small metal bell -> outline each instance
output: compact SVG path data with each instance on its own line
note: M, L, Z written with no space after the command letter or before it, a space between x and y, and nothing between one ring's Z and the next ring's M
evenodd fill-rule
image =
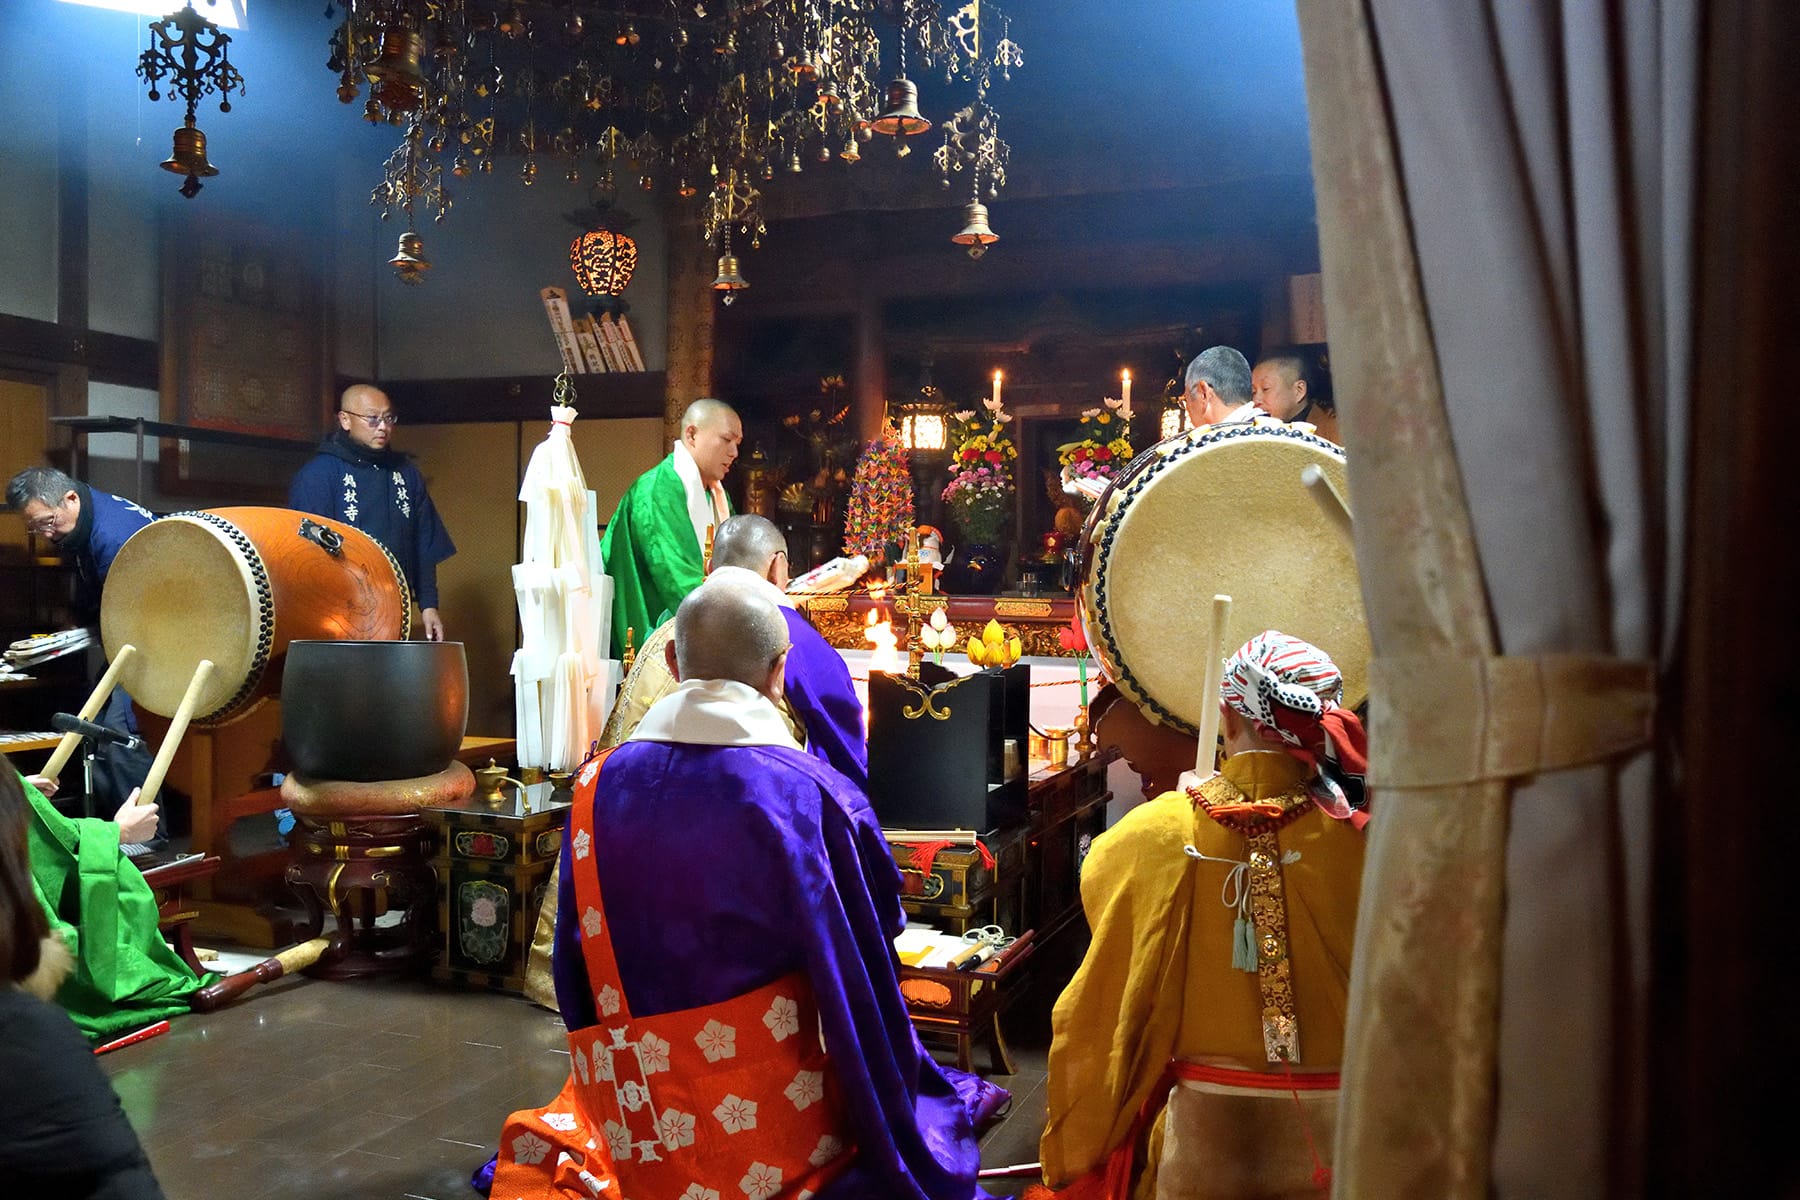
M904 137L921 134L930 130L933 124L919 113L917 101L918 97L916 84L906 78L897 78L887 85L887 107L869 124L872 130L883 135Z
M711 286L713 290L722 293L721 300L727 305L731 304L736 292L748 288L749 284L740 271L738 259L735 254L727 252L718 259L717 275Z
M950 239L956 244L966 247L971 258L978 259L986 252L987 246L999 240L988 224L988 211L985 205L978 202L970 202L964 209L965 227Z
M171 157L160 164L162 169L187 177L179 190L184 197L191 199L202 189L199 178L217 176L220 172L207 159L205 134L190 121L174 131Z
M417 285L423 282L425 272L431 268L431 262L425 256L422 238L414 231L410 229L400 235L396 256L388 260L402 284Z
M844 147L839 153L839 157L842 161L853 163L860 161L861 156L857 141L853 138L848 138Z

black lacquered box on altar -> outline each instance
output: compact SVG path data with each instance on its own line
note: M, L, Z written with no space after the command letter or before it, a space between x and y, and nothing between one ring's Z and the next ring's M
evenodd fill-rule
M869 691L869 795L882 826L891 829L1001 829L1024 820L1026 809L1025 753L1027 744L1030 669L1026 663L962 676L928 662L921 664L920 680L872 672Z

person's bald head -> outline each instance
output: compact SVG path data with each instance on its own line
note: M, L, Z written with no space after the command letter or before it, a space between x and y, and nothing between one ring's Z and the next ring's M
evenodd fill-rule
M785 589L788 581L786 537L777 526L766 518L753 514L740 514L727 519L715 529L710 568L739 567L760 576L779 588Z
M667 648L670 669L678 680L731 680L751 686L772 700L780 700L789 636L786 620L756 581L733 574L706 581L686 597L677 610L673 640Z
M703 480L709 487L721 481L735 460L743 436L741 421L730 405L713 398L699 398L689 404L683 414L681 422L683 442L699 468Z
M391 401L380 388L370 384L355 384L345 389L340 400L338 419L340 428L358 445L375 450L385 449L390 440L395 418Z

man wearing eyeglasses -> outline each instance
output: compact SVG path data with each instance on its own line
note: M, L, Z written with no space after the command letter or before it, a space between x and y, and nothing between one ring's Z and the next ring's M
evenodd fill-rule
M76 616L84 625L97 626L103 586L113 560L127 539L156 518L151 512L126 498L89 487L54 467L32 467L18 473L7 483L6 504L24 517L26 530L53 543L77 572ZM96 803L135 820L127 840L158 845L166 833L166 823L158 827L159 806L135 806L129 813L123 806L133 789L144 781L151 763L148 750L111 746L95 763L93 783ZM96 722L133 735L139 732L130 697L123 688L114 688Z
M421 624L427 640L443 641L444 628L438 608L437 565L457 551L427 492L425 478L409 457L389 447L398 418L386 393L371 384L355 384L344 391L337 415L338 427L324 439L314 457L296 474L289 488L290 508L351 524L381 542L398 560L421 612Z

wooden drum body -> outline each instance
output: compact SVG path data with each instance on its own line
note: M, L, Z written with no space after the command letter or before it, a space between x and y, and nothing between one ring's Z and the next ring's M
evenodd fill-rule
M126 643L138 648L118 681L145 709L167 717L175 712L200 660L210 659L216 667L194 710L197 724L221 724L238 718L277 690L288 643L295 639L395 640L410 632L411 599L401 567L378 541L349 525L285 508L237 507L173 514L142 528L123 545L112 565L104 587L101 616L102 637L109 659Z
M1205 664L1199 661L1210 634L1212 595L1227 594L1234 598L1224 646L1227 655L1263 630L1276 629L1314 644L1331 656L1345 678L1345 704L1356 705L1366 696L1370 649L1353 549L1340 530L1329 522L1301 482L1302 468L1314 464L1345 494L1345 458L1340 448L1299 426L1260 421L1211 426L1168 439L1144 451L1097 502L1082 533L1078 599L1089 645L1113 682L1152 720L1195 734L1206 706L1219 700L1204 695Z

